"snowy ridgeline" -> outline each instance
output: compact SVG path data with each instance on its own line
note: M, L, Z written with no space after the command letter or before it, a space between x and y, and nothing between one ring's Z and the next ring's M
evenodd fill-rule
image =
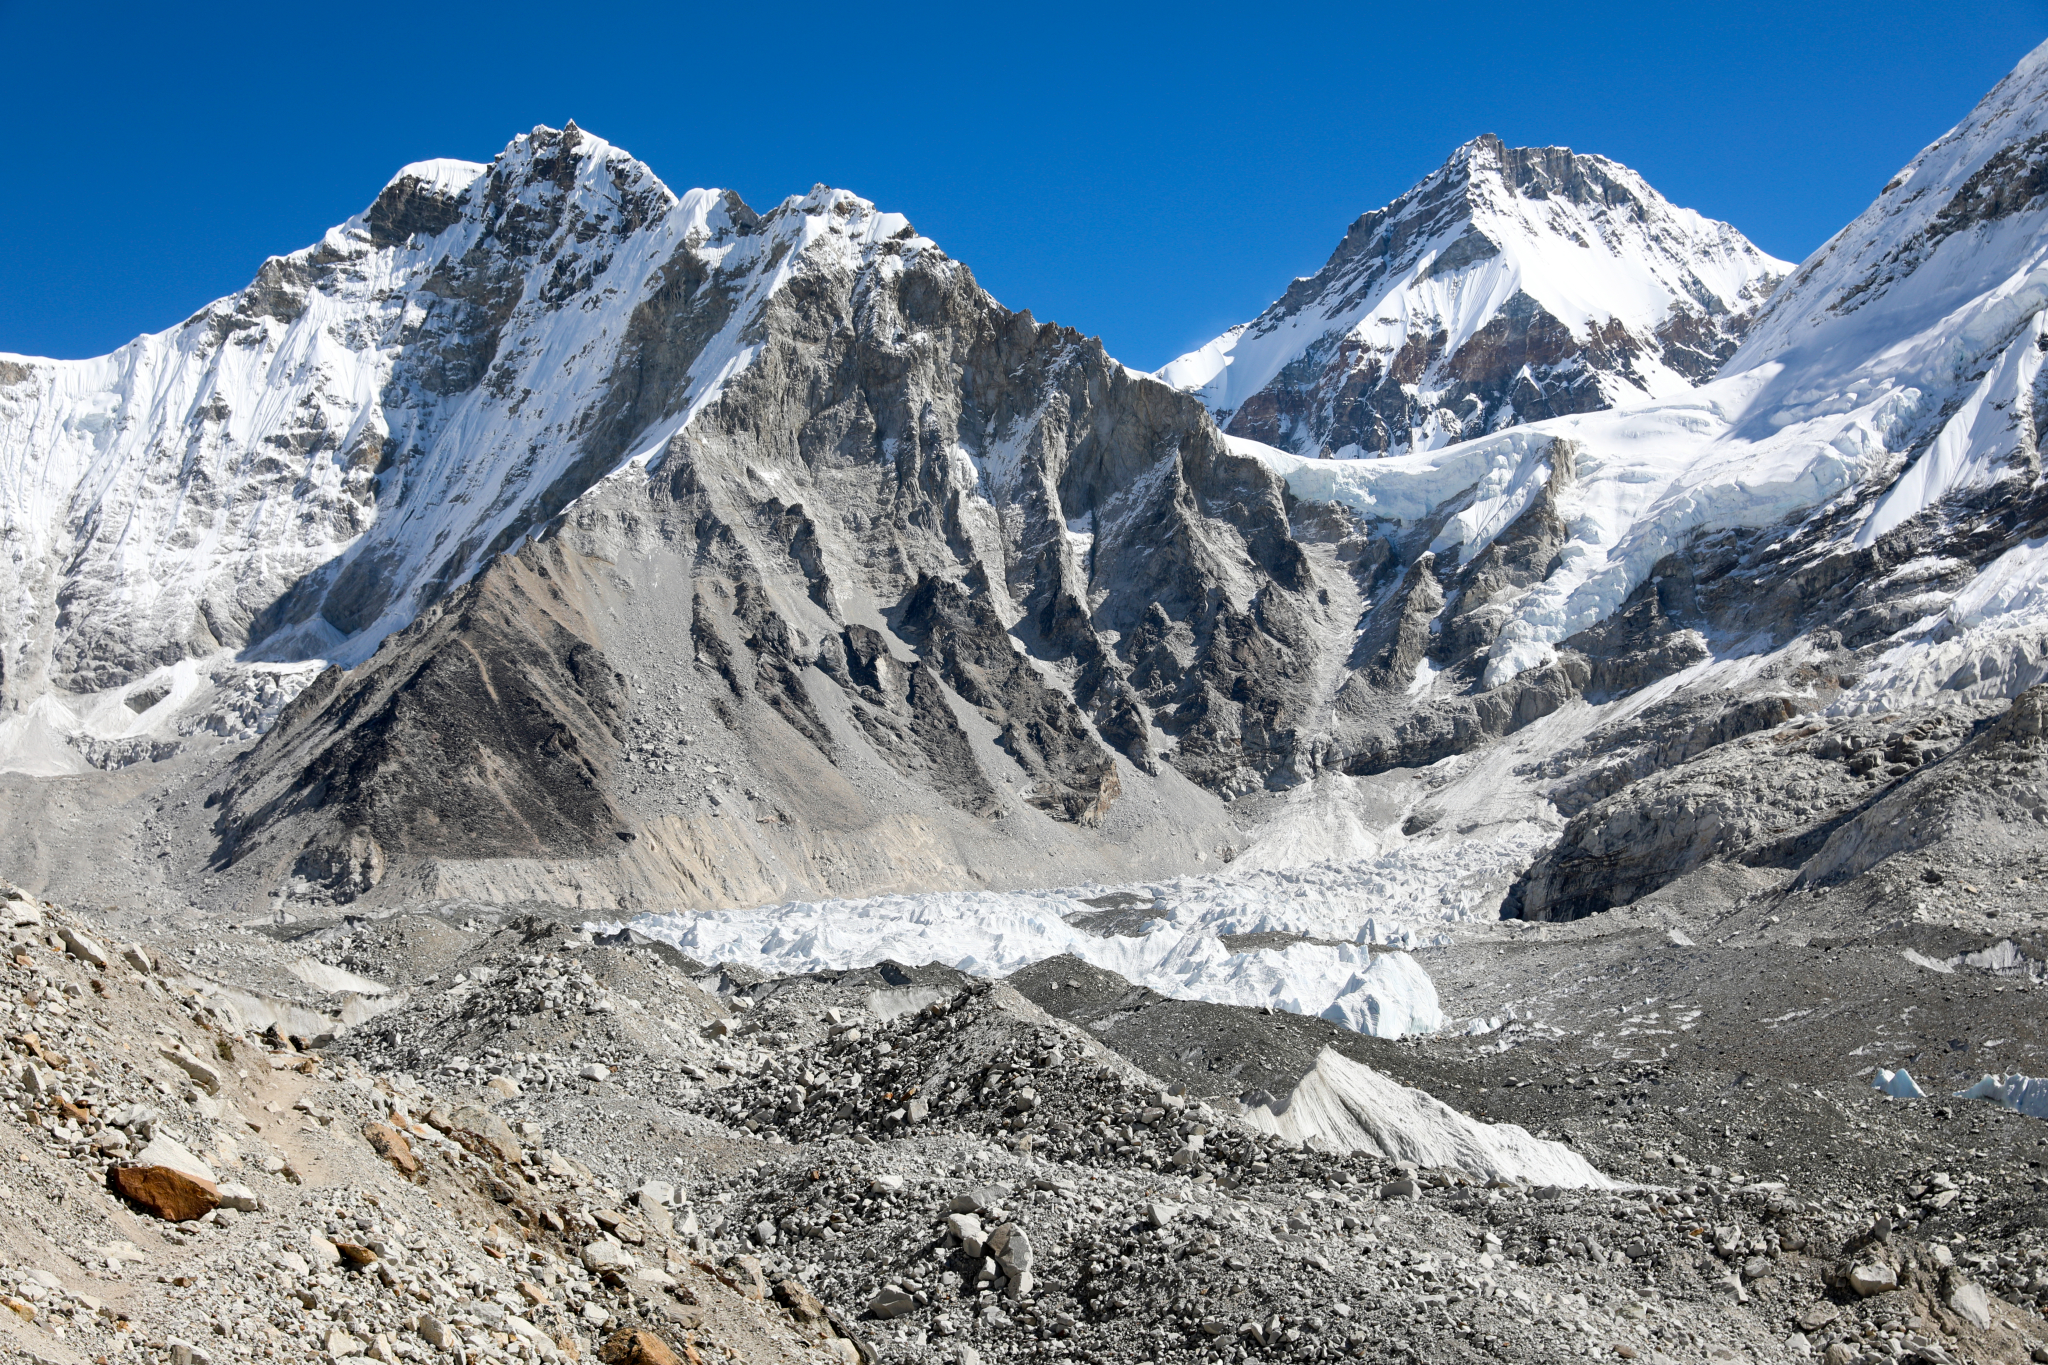
M1438 1032L1447 1027L1432 981L1408 950L1444 942L1448 927L1480 913L1466 879L1470 857L1494 851L1482 842L1454 846L1419 844L1355 862L1327 862L1286 870L1257 870L1133 886L1009 891L963 891L788 904L737 911L644 915L629 926L706 962L734 963L784 973L853 968L892 959L907 964L941 963L978 975L996 978L1066 953L1170 997L1280 1010L1328 1019L1356 1032L1387 1038ZM1221 936L1264 933L1303 934L1302 940L1258 951L1232 952ZM1467 1029L1482 1032L1491 1025L1475 1020Z
M1829 535L1839 549L1864 547L1926 515L1968 523L1972 505L2002 483L2037 478L2039 433L2048 396L2048 211L2039 196L2019 193L2048 124L2048 45L2029 55L1956 129L1921 152L1866 212L1803 265L1773 296L1753 331L1711 382L1649 402L1533 423L1446 447L1377 460L1315 460L1235 437L1238 450L1268 462L1301 500L1341 504L1374 520L1413 525L1449 513L1431 549L1469 563L1559 475L1552 439L1570 441L1574 460L1555 493L1570 536L1552 572L1521 599L1488 654L1484 683L1493 687L1550 659L1557 643L1612 615L1663 559L1703 533L1771 527L1845 513ZM2010 697L2048 676L2048 540L2013 543L1952 592L1930 586L1964 565L1936 550L1890 571L1898 585L1925 584L1924 609L1833 711L1872 715L1930 699Z

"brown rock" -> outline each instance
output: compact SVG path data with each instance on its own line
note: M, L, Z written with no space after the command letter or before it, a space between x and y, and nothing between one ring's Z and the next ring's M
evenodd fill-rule
M347 1262L356 1267L363 1267L375 1263L378 1259L377 1253L364 1246L348 1242L335 1242L336 1249Z
M382 1123L371 1123L365 1127L364 1134L372 1147L380 1156L409 1177L418 1174L420 1164L413 1153L408 1139L393 1127Z
M168 1221L179 1222L196 1219L220 1206L219 1188L213 1183L165 1166L116 1166L108 1171L109 1188L152 1215Z
M800 1283L793 1279L786 1279L777 1285L775 1291L776 1297L799 1323L808 1326L822 1325L826 1320L826 1311L823 1304Z
M645 1330L632 1329L619 1332L608 1338L600 1350L600 1359L610 1365L683 1365L682 1359L659 1337Z

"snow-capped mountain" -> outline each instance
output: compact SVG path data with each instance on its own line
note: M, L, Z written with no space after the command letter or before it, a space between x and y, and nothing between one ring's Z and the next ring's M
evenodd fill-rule
M1654 888L1709 858L1857 863L1846 830L2048 669L2038 381L2047 275L2039 147L2048 80L2037 52L1777 293L1737 353L1708 377L1779 266L1596 159L1475 144L1353 243L1268 331L1241 333L1220 385L1377 317L1425 317L1445 365L1530 314L1632 338L1629 368L1599 369L1588 350L1512 371L1555 396L1566 370L1618 385L1593 404L1442 445L1448 424L1373 460L1323 460L1219 429L1199 396L1117 365L1097 342L1005 308L901 218L822 187L761 216L716 190L673 195L642 165L575 129L521 137L489 168L436 162L404 171L365 213L177 330L80 364L8 359L0 392L8 502L5 765L17 773L154 761L206 782L208 892L249 902L469 897L663 908L1145 876L1355 858L1327 880L1427 917L1509 902L1537 918L1586 913ZM208 749L194 729L262 742Z
M635 453L656 448L750 358L760 307L799 255L829 246L852 258L922 249L905 219L823 190L760 216L718 189L673 194L639 162L573 126L519 136L491 166L440 160L403 168L369 208L304 250L268 261L248 289L106 357L73 363L0 356L0 517L16 553L5 562L4 697L16 710L43 694L98 693L225 650L256 658L359 661L386 635Z
M1526 879L1525 913L1570 916L1625 901L1709 856L1819 860L1814 875L1853 875L1887 853L1945 836L1956 815L1929 801L1905 827L1867 783L1897 781L1960 743L1978 720L2048 677L2048 494L2040 469L2048 315L2048 49L2034 51L1959 126L1930 146L1781 288L1718 378L1676 398L1543 422L1427 454L1343 464L1270 454L1295 494L1430 537L1432 570L1421 606L1431 634L1413 650L1419 678L1454 657L1447 643L1485 641L1467 666L1483 697L1550 670L1582 671L1589 694L1654 696L1658 727L1633 718L1642 701L1537 765L1548 801L1573 819ZM1971 787L1967 801L2026 821L2039 804L2007 768ZM1483 569L1506 545L1526 563L1519 580ZM1483 633L1460 630L1474 587L1483 587ZM1742 735L1783 723L1786 737L1744 754ZM1419 697L1442 691L1435 672Z
M1511 148L1487 134L1459 147L1444 165L1397 200L1356 220L1321 271L1296 281L1266 312L1159 370L1158 378L1199 396L1227 432L1305 456L1360 457L1432 449L1529 421L1675 395L1711 376L1732 351L1757 308L1791 267L1760 252L1734 228L1670 204L1633 171L1607 159L1559 148Z

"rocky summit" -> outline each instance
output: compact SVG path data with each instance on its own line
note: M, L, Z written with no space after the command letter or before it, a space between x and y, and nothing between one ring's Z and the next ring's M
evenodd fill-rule
M2048 1362L2048 1035L2048 483L2048 47L2029 56L1805 263L1780 263L1601 156L1474 139L1251 322L1151 376L1118 363L1099 340L1004 305L903 215L824 184L759 210L726 189L672 190L634 157L572 124L520 134L492 161L407 165L356 215L177 326L90 361L0 355L0 870L1 1342L37 1362L983 1362L1325 1361Z

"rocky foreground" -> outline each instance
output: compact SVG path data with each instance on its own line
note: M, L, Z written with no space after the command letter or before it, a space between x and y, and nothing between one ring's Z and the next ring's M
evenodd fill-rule
M1273 1110L1165 1080L1026 997L1100 996L1101 981L1062 980L1054 963L1013 986L898 965L773 981L702 965L624 933L607 940L537 916L417 915L122 945L77 915L14 894L4 905L11 930L0 1280L5 1346L35 1361L600 1361L1399 1360L2019 1361L2048 1358L2034 1300L2048 1290L2039 1202L2005 1166L1894 1172L1890 1152L1926 1152L1903 1107L1856 1088L1827 1097L1874 1146L1856 1167L1695 1164L1699 1149L1612 1136L1586 1186L1537 1183L1510 1168L1566 1149L1549 1141L1468 1159L1478 1169L1307 1147L1274 1131ZM1652 1101L1653 1076L1548 1075L1536 1051L1474 1107L1540 1097L1555 1123L1622 1093L1647 1134L1714 1101L1694 1077ZM373 967L406 987L356 1026L321 1032L323 990ZM1390 1070L1453 1064L1403 1045L1374 1044ZM1421 1096L1414 1111L1454 1136L1480 1126ZM1749 1126L1752 1092L1715 1116Z

